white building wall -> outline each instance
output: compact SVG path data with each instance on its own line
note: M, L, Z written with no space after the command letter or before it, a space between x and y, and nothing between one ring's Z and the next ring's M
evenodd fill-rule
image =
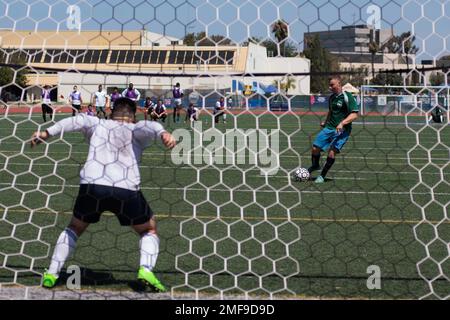
M159 34L148 31L143 31L142 34L142 46L148 47L155 46L169 46L173 45L172 42L177 42L177 45L182 45L183 41L181 39L164 35Z
M254 44L250 43L245 72L248 73L281 73L286 75L296 73L310 73L310 60L305 58L297 57L267 57L267 48ZM297 88L289 90L289 94L298 95L306 95L310 94L310 76L291 76L296 79L295 84ZM276 80L281 80L285 77L275 76L266 76L254 80L262 83L265 85L271 85Z

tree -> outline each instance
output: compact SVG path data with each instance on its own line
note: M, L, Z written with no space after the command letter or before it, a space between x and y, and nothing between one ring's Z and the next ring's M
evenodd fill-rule
M184 45L189 46L214 46L218 45L222 46L231 45L232 41L229 39L221 35L213 35L207 36L205 32L203 31L196 34L194 33L190 33L186 34L183 40Z
M375 59L376 53L378 53L380 49L379 44L375 41L371 41L369 44L369 51L371 54L371 61L372 75L372 79L375 78L375 67L374 69Z
M0 85L3 89L2 91L2 95L10 94L12 93L21 95L22 91L19 87L23 88L27 87L27 82L26 71L23 67L26 63L25 58L19 54L11 54L9 58L8 64L11 64L11 66L6 66L0 67Z
M272 24L271 29L272 32L277 40L278 44L277 46L278 52L278 56L285 56L285 39L289 37L288 30L288 26L286 22L282 20L279 20Z
M287 77L281 80L274 80L273 85L280 88L280 90L284 91L287 95L290 89L295 89L296 87L295 82L295 78L288 76Z
M396 73L378 73L372 81L373 86L374 85L381 85L386 86L384 85L395 86L399 86L403 85L403 78L400 74Z
M405 55L407 65L407 69L409 69L409 55L412 54L416 54L419 50L419 48L414 45L415 39L416 39L414 35L411 35L411 31L407 31L409 32L402 33L399 38L399 41L401 44L402 51Z
M368 75L368 66L360 66L362 67L355 68L351 67L350 70L341 70L344 71L350 71L350 73L341 75L342 82L343 84L347 83L351 83L354 87L359 87L365 84L365 80Z
M388 51L386 53L404 54L407 66L409 70L409 55L418 53L419 49L414 43L416 39L414 35L412 35L410 31L402 33L400 36L394 36L382 46L382 50Z
M339 66L337 60L327 49L322 47L319 36L315 35L314 37L310 38L306 38L305 48L303 55L311 61L311 73L322 73L325 75L311 75L311 90L316 93L323 92L327 92L329 85L328 80L328 76L335 72L339 71Z
M439 73L433 72L430 76L429 81L432 86L438 86L445 85L445 77L443 73Z
M262 46L266 48L268 52L278 52L278 47L276 43L274 41L270 40L265 40L263 41L259 38L253 37L248 39L248 41L244 42L243 45L246 46L251 42ZM295 57L299 55L298 52L297 48L294 43L288 40L285 40L284 43L284 49L283 47L284 52L283 56L286 57Z

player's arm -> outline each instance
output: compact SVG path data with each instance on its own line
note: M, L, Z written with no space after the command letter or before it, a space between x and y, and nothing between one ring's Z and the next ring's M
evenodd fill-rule
M33 133L31 139L31 148L32 148L41 143L49 139L50 136L46 129L45 131L38 131Z
M38 131L33 133L31 137L31 148L47 140L51 137L58 135L62 132L72 132L81 131L84 129L94 126L98 122L98 118L89 117L84 114L79 114L74 117L66 118L59 121L52 126L48 128L44 131Z
M151 140L156 140L154 139L160 138L162 142L167 148L171 149L176 146L176 141L174 137L168 132L164 128L160 123L152 121L149 122L141 121L137 123L137 128L135 131L135 137L145 148L149 145Z
M325 127L326 123L328 122L331 115L331 110L329 110L329 111L325 120L326 121L321 122L320 126L323 127Z
M138 91L140 90L135 89L137 93L136 101L139 101L141 96L140 92Z
M176 141L175 139L169 132L165 131L161 134L161 139L163 143L167 148L172 149L176 146Z
M320 123L320 125L323 129L325 126L327 122L328 124L329 119L331 115L331 107L332 99L330 96L329 105L329 110L325 121Z
M336 128L336 129L338 132L342 132L344 127L345 126L351 123L357 119L358 117L358 113L356 112L352 112L342 121L340 123Z
M348 109L350 113L345 119L341 121L339 125L335 128L338 132L342 132L344 127L345 126L352 123L354 121L358 118L359 108L357 103L353 96L349 97L348 105Z

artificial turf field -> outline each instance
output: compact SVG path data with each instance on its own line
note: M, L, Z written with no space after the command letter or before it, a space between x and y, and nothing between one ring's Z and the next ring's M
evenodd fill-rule
M160 143L147 149L141 163L142 190L156 215L161 243L156 272L162 282L172 289L171 296L187 293L195 297L238 297L246 294L254 298L418 298L429 295L431 290L442 298L450 293L448 243L450 239L450 222L443 207L450 199L448 184L450 176L449 156L450 128L436 125L425 126L421 117L408 117L409 128L405 126L405 117L362 116L354 125L352 137L329 174L327 183L318 186L311 182L294 182L289 174L299 166L308 167L310 163L310 146L319 129L318 124L323 116L290 114L283 115L262 114L241 114L216 127L222 131L233 128L280 129L280 169L275 176L263 177L255 166L208 165L173 165L169 152L164 150ZM24 141L36 130L41 118L37 113L29 120L26 115L12 115L0 117L0 283L3 289L11 284L38 286L57 237L68 222L78 189L79 173L87 154L87 145L80 133L65 134L64 141L55 139L32 150ZM78 241L76 255L66 264L82 267L82 289L125 293L136 290L135 279L139 262L138 237L129 228L121 227L114 216L106 212L99 223L91 226ZM367 268L373 264L381 268L381 290L369 290L366 285L368 277ZM170 121L167 127L171 130L188 127L183 123L174 125ZM205 115L201 118L204 128L210 126L211 122ZM65 290L63 280L54 290ZM68 115L58 113L57 120ZM423 279L434 279L432 285ZM425 185L434 186L433 193ZM424 243L431 243L426 251ZM416 266L420 262L420 275ZM424 207L423 212L416 204Z

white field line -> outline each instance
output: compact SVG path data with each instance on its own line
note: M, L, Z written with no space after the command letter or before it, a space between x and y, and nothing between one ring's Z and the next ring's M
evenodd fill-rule
M430 193L414 192L401 192L391 191L387 192L367 191L355 191L349 190L331 191L309 190L286 191L280 190L260 190L238 189L197 188L190 188L186 187L182 188L164 187L152 187L142 186L140 190L158 190L181 191L187 190L190 191L195 191L204 192L207 190L217 192L234 192L269 193L293 193L297 194L301 193L308 194L344 194L367 195L430 195ZM0 183L3 186L18 187L22 186L27 187L35 187L36 190L42 187L55 187L63 189L64 188L79 188L79 185L65 184L64 185L58 184L23 184L25 183L11 185L11 183ZM450 193L435 193L434 191L433 195L450 195Z
M429 158L421 157L388 157L386 154L386 157L362 157L348 156L342 155L339 159L371 160L379 160L384 158L389 161L392 160L429 160ZM45 155L45 152L31 151L24 153L13 151L0 151L0 155L3 154L21 155L22 154L26 155L29 154L38 154ZM165 157L169 157L171 153L157 152L153 152L151 153L143 154L143 157L153 157L158 156ZM282 159L285 158L294 158L296 159L301 158L305 158L309 159L311 155L288 156L290 155L281 155L278 157ZM432 158L433 160L444 161L450 161L450 156L445 158ZM73 151L69 154L80 154L87 155L87 152L77 151ZM63 154L67 155L67 152L53 152L52 150L51 154ZM241 157L235 156L236 159L239 159ZM191 156L195 156L193 152ZM223 158L229 158L224 156ZM385 162L380 164L386 164Z

